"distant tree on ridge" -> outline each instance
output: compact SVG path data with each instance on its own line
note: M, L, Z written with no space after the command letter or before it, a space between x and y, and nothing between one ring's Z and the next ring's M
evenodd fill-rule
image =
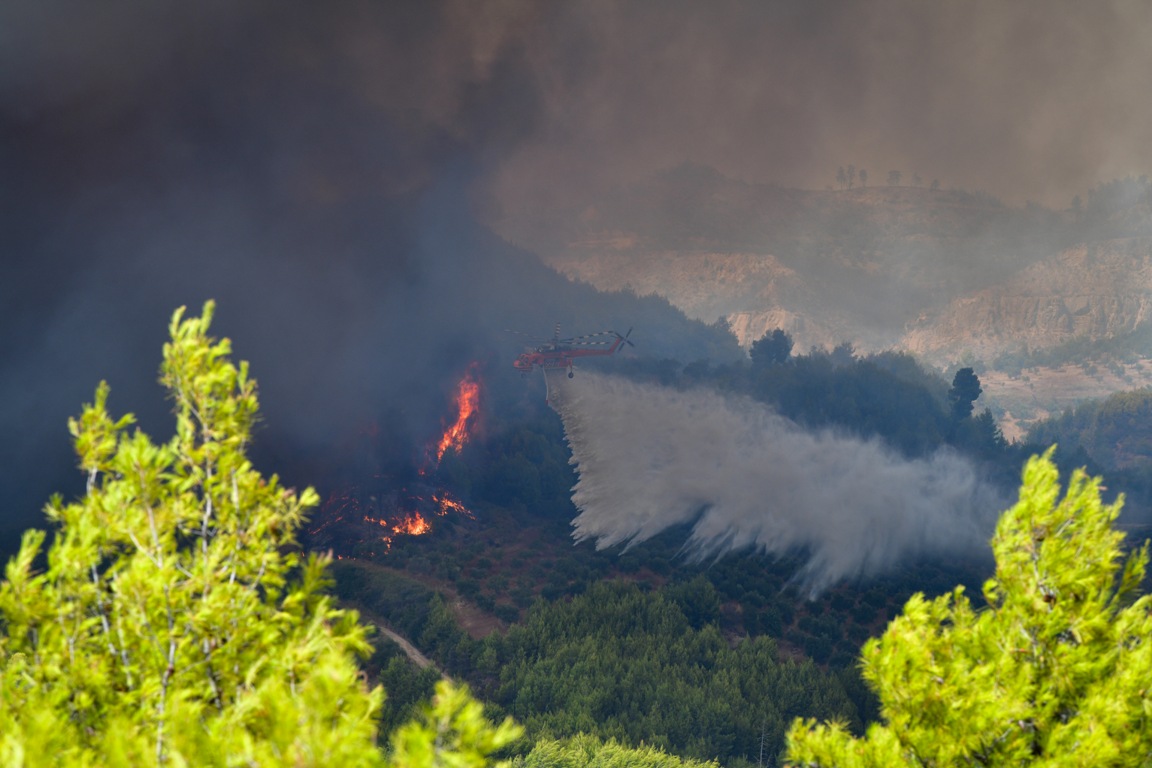
M787 362L793 347L793 339L783 329L776 329L770 332L766 332L759 340L753 342L749 353L754 365L766 365Z
M958 370L955 375L948 395L954 421L961 421L971 416L974 407L974 403L982 393L982 388L979 380L972 367L966 367Z

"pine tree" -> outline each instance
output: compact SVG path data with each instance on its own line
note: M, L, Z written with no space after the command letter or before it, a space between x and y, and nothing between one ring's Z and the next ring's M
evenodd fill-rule
M610 739L606 742L588 734L581 734L564 740L540 740L528 755L513 764L518 768L585 768L591 766L601 766L607 768L719 768L716 761L701 761L672 755L652 746L628 747Z
M982 387L978 377L970 366L958 370L954 377L953 382L948 394L952 417L955 422L960 422L970 417L974 409L974 403L982 393Z
M46 554L44 532L28 531L0 586L0 765L154 765L365 766L386 764L385 754L376 746L376 724L384 691L366 686L355 657L371 650L355 613L339 609L327 594L326 557L297 555L294 536L317 496L311 488L298 494L256 471L245 456L258 408L256 385L245 364L230 363L230 341L207 337L214 304L207 303L201 318L183 319L183 309L174 313L160 376L175 406L176 435L160 445L132 427L132 416L115 419L107 413L108 386L101 382L94 399L69 426L87 483L86 495L71 504L54 497L46 512L58 528ZM518 733L511 722L494 731L472 706L452 723L468 727L460 740L473 754L486 754ZM447 687L436 707L456 706L467 691ZM454 748L437 741L427 763L433 765Z
M841 724L817 725L812 721L796 721L789 735L788 761L802 766L1021 766L1142 766L1152 762L1152 601L1136 595L1148 561L1147 543L1124 558L1121 547L1124 535L1112 529L1123 500L1110 505L1101 502L1099 482L1077 470L1062 501L1051 451L1028 462L1018 503L1001 517L992 544L997 563L996 574L984 585L985 608L975 609L961 588L931 601L914 595L880 639L867 642L862 653L864 678L880 698L883 722L870 726L864 738L853 738Z

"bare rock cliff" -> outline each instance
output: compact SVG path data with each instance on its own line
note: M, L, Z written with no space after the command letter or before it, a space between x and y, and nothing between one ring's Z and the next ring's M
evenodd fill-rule
M900 346L935 360L954 360L968 351L986 360L1006 351L1047 348L1077 338L1101 339L1129 332L1148 319L1152 302L1152 238L1126 238L1079 246L1030 266L1005 283L958 298L935 314L925 313L909 330Z

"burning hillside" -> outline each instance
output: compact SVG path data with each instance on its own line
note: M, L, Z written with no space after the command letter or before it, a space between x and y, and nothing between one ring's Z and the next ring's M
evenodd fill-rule
M434 479L441 462L448 453L458 454L473 436L478 423L481 388L478 366L474 362L456 386L451 419L446 419L440 436L429 444L422 463L416 471L417 479L403 480L412 473L393 470L374 473L369 480L330 493L308 532L311 547L331 549L340 557L374 557L387 553L398 538L427 535L435 529L434 520L450 518L475 520L475 515L449 489L439 486ZM378 438L378 432L372 431L371 437Z
M435 519L453 516L474 520L476 516L446 489L420 484L416 486L382 490L365 487L354 487L335 492L328 497L308 534L312 547L330 549L342 557L376 557L389 552L396 538L419 536L432 533Z
M470 438L478 418L479 410L480 383L477 364L473 362L457 386L455 402L456 417L453 423L445 428L435 447L435 464L437 468L446 452L450 450L458 454ZM424 475L429 467L425 466L419 471Z

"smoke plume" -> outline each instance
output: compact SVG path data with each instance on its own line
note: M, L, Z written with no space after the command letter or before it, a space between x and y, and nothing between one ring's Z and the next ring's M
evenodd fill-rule
M472 358L507 354L503 328L643 326L642 318L615 317L599 299L554 282L528 254L512 252L488 227L513 240L510 222L545 214L560 202L596 200L598 191L689 159L756 180L822 187L840 163L868 166L877 180L889 168L1020 198L1063 201L1101 179L1147 168L1152 154L1145 83L1152 51L1145 43L1152 16L1147 6L1123 2L927 4L909 1L637 3L431 0L417 3L283 0L121 0L96 5L64 0L5 0L0 11L0 429L13 438L0 442L0 537L33 521L49 492L78 490L57 483L72 465L63 424L103 377L113 386L113 410L135 410L149 432L164 428L166 406L153 383L166 320L175 306L219 299L217 331L230 336L261 379L269 449L320 454L370 414L396 407L416 434L437 423L448 390ZM648 326L678 340L685 333L654 322Z
M516 4L335 2L244 0L196 4L127 0L98 8L62 1L13 0L0 5L0 428L10 438L0 442L0 553L40 518L39 509L52 492L80 493L65 424L103 378L112 385L111 410L135 412L145 430L158 435L171 427L156 376L167 319L180 304L195 313L207 297L219 300L214 333L230 336L260 381L263 412L257 459L296 485L321 482L329 464L341 468L332 447L370 421L386 419L417 447L436 429L455 382L473 359L506 361L518 348L504 328L544 333L558 320L573 328L636 322L631 305L564 282L529 254L511 248L478 223L472 211L477 180L496 167L535 125L539 87L512 34L519 24Z
M673 526L691 524L691 533L685 547L691 557L703 559L750 547L778 556L800 552L808 557L796 580L813 596L837 581L877 574L908 560L931 555L975 555L983 552L1004 499L979 477L971 464L955 454L941 451L927 459L910 460L899 457L878 442L826 433L810 433L749 399L728 399L710 391L679 391L581 371L571 381L558 374L549 376L550 401L561 416L579 478L572 495L579 512L573 523L576 540L594 540L598 548L642 542Z

